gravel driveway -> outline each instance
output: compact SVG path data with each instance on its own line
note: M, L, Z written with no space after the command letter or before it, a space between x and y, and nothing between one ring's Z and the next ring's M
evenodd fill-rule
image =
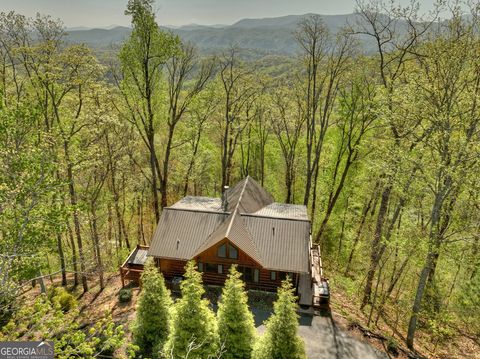
M373 347L354 338L340 329L332 320L330 316L314 316L302 314L300 318L299 334L304 340L308 358L313 359L383 359L388 357L384 354L373 348ZM261 310L254 308L253 311L258 332L263 333L265 329L263 322L271 314L267 311Z

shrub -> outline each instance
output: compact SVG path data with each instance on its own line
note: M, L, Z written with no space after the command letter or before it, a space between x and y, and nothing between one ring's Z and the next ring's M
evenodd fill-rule
M127 303L131 301L132 297L132 290L129 288L122 288L119 292L119 301L122 303Z
M224 287L222 296L219 304L217 316L220 341L224 346L223 357L227 359L240 358L250 358L256 336L254 321L253 316L247 304L248 300L244 282L240 278L241 274L236 270L236 266L232 265Z
M387 348L387 351L396 357L399 355L399 348L398 344L394 338L390 337L389 336L386 344Z
M196 269L195 262L189 261L186 266L185 278L181 283L181 287L182 297L175 303L171 330L164 349L164 355L169 358L178 359L182 359L188 356L189 359L199 359L217 357L217 353L219 340L217 325L213 311L210 309L208 300L201 298L205 291L202 282L201 274Z
M49 300L53 303L55 303L59 305L63 312L67 312L76 307L77 305L77 301L73 295L66 291L66 289L62 287L54 287L49 291L48 296Z
M270 359L281 358L302 359L306 358L304 344L301 338L297 335L298 323L298 315L296 312L296 299L293 293L293 289L290 278L282 282L282 287L278 289L278 298L274 305L274 313L266 322L266 330L264 335L257 342L254 349L252 357L255 359Z
M141 278L142 282L142 289L138 299L137 314L133 329L133 334L134 344L139 347L140 354L144 357L157 358L169 333L170 328L171 316L170 309L172 305L172 301L170 291L166 288L163 276L158 270L154 263L152 258L149 258L145 264L144 271Z

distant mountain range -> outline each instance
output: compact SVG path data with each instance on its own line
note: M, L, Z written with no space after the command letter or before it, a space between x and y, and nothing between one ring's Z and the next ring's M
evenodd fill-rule
M292 15L271 18L249 19L243 19L231 25L214 25L210 26L193 24L177 27L162 27L179 35L182 40L193 43L204 52L212 52L221 50L234 45L242 49L264 53L290 55L294 54L298 48L292 33L297 27L299 21L312 14ZM122 43L128 36L132 29L128 27L117 26L98 29L89 29L77 28L67 29L67 41L74 43L83 43L96 48L103 48ZM332 33L338 32L340 28L349 23L354 23L357 15L352 14L344 15L320 15Z

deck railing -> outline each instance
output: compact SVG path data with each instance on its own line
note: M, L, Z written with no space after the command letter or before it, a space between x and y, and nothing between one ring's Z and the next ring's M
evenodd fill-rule
M126 286L125 285L125 280L134 281L141 285L140 281L141 275L143 271L143 268L133 267L130 266L130 260L137 250L148 250L149 246L141 245L137 245L128 256L119 268L122 283L122 287Z

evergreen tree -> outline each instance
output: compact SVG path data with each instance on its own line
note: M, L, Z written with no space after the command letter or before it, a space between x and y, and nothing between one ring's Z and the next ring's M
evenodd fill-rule
M209 307L209 301L201 298L205 291L202 284L201 274L196 269L195 261L189 261L185 268L185 278L181 285L182 298L177 301L175 305L175 309L172 322L172 326L164 351L166 357L178 358L203 359L214 357L217 353L219 340L217 326L214 313Z
M246 291L244 290L245 284L240 278L241 274L236 269L236 265L232 265L230 269L228 278L223 289L221 303L220 301L217 316L220 339L220 343L224 346L224 351L222 357L229 359L232 358L250 358L255 340L255 329L253 316L248 307L248 299Z
M293 288L290 279L286 279L278 290L278 298L274 304L274 314L266 321L266 332L256 343L252 357L256 359L281 359L286 358L293 359L306 358L303 340L297 335L298 321L298 315L296 312L296 299L293 293Z
M154 264L153 259L149 258L145 265L144 271L141 278L142 282L142 290L139 297L136 321L133 330L135 344L139 346L141 355L156 357L163 346L168 336L169 332L171 317L170 310L173 304L169 290L166 288L163 276L158 270Z

